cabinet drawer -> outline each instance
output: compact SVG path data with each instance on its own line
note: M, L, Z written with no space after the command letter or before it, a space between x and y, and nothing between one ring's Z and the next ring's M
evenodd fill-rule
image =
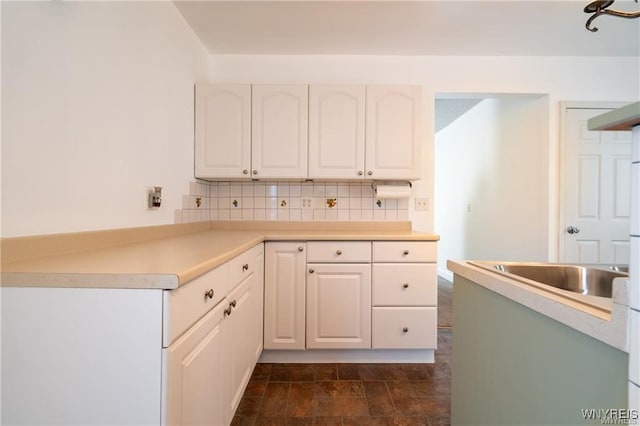
M245 278L254 272L258 267L256 258L258 251L262 249L262 244L259 244L239 255L227 262L229 269L229 278L233 286L235 286Z
M437 304L436 263L407 264L401 263L396 264L386 263L373 265L372 284L372 305L377 306L434 306Z
M348 263L363 262L371 262L371 243L362 241L341 241L319 242L307 242L307 262L311 263L316 262L320 263L324 262L339 263L344 262Z
M437 242L411 241L383 241L373 242L373 262L437 262Z
M174 290L164 290L163 295L163 347L167 347L178 337L194 324L225 297L231 289L233 285L229 278L228 262Z
M437 309L433 307L406 307L402 308L376 307L372 309L372 349L435 349L437 345Z

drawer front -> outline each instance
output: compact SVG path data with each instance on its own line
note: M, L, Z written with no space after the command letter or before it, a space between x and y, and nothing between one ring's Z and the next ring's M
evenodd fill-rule
M258 250L262 249L262 244L259 244L239 255L227 262L229 269L229 278L233 286L237 285L240 282L255 271L259 266L256 257L258 253Z
M320 263L328 262L333 263L340 263L371 262L371 243L367 241L333 241L323 242L313 241L307 243L307 262L311 263L315 262Z
M372 349L435 349L437 345L437 309L433 307L406 307L402 308L376 307L372 309Z
M437 242L412 241L377 241L373 243L373 262L437 262Z
M408 264L402 263L395 263L373 264L372 285L372 305L377 306L437 306L437 288L436 273L437 265L433 263Z
M228 262L187 283L174 290L164 290L163 295L163 347L167 347L178 337L182 334L222 300L232 288L232 284L229 278Z

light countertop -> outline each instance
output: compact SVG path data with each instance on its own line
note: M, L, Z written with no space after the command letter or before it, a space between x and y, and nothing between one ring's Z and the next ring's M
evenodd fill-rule
M580 295L541 284L536 286L527 284L521 281L512 279L497 272L489 271L468 261L449 261L446 266L455 274L484 287L585 334L623 351L627 352L628 279L618 278L613 281L613 295L612 299L594 296Z
M345 223L304 223L288 226L283 224L255 223L233 223L223 224L214 222L208 229L179 235L83 250L77 249L69 253L44 256L32 259L22 259L2 263L2 286L67 287L130 288L150 288L173 289L188 282L264 241L357 240L438 241L437 235L412 231L403 221L396 226L374 223L360 223L356 225ZM11 257L3 255L3 260Z

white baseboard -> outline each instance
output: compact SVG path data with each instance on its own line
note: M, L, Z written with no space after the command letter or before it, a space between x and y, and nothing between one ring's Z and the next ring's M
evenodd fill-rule
M261 355L259 362L274 363L435 363L434 350L428 349L426 350L264 350Z
M438 268L437 275L451 282L453 282L453 272L450 271L446 269L442 269Z

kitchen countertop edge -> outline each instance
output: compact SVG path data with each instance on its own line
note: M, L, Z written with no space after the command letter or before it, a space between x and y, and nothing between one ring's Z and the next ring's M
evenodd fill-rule
M486 270L463 261L456 261L448 260L447 268L456 274L492 291L591 337L616 348L624 352L628 352L627 339L627 326L628 306L624 304L626 292L622 292L615 287L623 285L624 280L614 282L614 297L610 304L610 313L606 314L590 306L559 296L554 293L543 290Z

